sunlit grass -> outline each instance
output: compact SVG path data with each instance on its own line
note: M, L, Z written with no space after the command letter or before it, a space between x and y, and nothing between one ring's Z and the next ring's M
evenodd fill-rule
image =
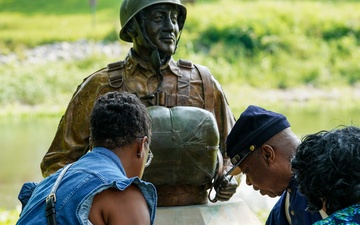
M19 207L15 209L10 209L0 208L0 224L5 225L12 225L16 224L17 219L18 221L20 211L20 207Z
M74 41L82 39L95 40L118 40L119 18L119 10L120 2L116 2L108 0L97 1L96 11L92 11L88 1L77 1L65 0L57 2L51 2L44 0L29 1L25 0L4 0L0 2L0 28L1 32L0 39L0 54L7 54L13 51L20 52L25 48L32 47L42 44L51 43L59 41Z
M195 1L198 3L187 5L188 15L175 58L184 58L209 67L215 77L223 84L233 83L248 84L254 87L265 88L291 88L301 85L312 85L320 88L337 85L355 85L360 79L360 31L360 2L356 1L263 1L215 0L213 1ZM119 16L119 7L120 3L109 0L98 1L96 13L92 15L88 2L75 2L68 0L50 4L44 0L37 0L35 6L24 0L8 0L0 2L0 53L7 54L14 51L21 57L25 49L42 44L63 41L74 41L82 39L101 41L117 41L120 27Z
M304 109L311 111L319 110L319 104L326 103L321 109L334 108L357 110L359 96L355 93L360 79L360 17L360 2L347 1L243 1L213 0L215 1L199 1L195 4L187 5L188 13L186 24L174 59L184 58L208 66L212 73L222 85L234 114L238 115L248 104L257 104L282 111ZM48 116L61 115L77 86L87 76L111 62L124 58L124 54L115 58L96 54L80 60L47 62L43 64L28 64L24 63L26 49L42 44L63 41L73 41L84 39L96 41L109 40L117 41L120 46L124 44L118 40L117 33L120 28L118 17L120 2L115 3L110 0L98 1L95 19L91 12L88 3L65 0L51 5L45 0L38 0L33 4L25 0L5 0L0 2L0 49L5 54L15 52L20 61L0 65L0 91L0 116ZM334 89L340 90L338 95L316 95L318 89L330 93ZM296 96L292 98L283 98L288 95ZM313 95L305 95L312 91ZM206 11L206 16L201 12Z

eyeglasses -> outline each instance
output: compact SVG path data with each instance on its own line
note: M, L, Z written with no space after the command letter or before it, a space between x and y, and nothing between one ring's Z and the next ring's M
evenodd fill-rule
M149 147L149 151L147 160L145 164L145 168L149 166L151 163L154 156L153 155Z
M147 159L145 164L145 168L149 166L151 163L154 156L149 146L149 144L147 140L145 141L147 145L148 153ZM140 138L136 138L138 139L141 139L141 141L144 137Z

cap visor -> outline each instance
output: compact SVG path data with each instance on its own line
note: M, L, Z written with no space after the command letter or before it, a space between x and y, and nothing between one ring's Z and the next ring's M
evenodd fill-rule
M232 171L231 171L229 175L237 175L241 173L241 170L239 166L238 166Z

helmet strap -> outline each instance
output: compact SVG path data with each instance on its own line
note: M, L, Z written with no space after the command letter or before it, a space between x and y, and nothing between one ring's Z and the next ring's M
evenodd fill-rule
M180 40L182 32L182 30L180 30L179 33L176 43L174 53L173 53L174 55L177 49L178 45L178 44Z

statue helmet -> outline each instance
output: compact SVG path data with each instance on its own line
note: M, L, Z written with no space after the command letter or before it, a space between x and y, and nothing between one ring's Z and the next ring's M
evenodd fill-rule
M143 9L152 5L162 3L166 3L178 5L180 11L178 24L180 32L183 28L185 22L186 16L186 7L179 1L181 0L123 0L123 1L120 8L120 19L121 27L122 27L119 34L119 37L123 40L127 42L132 42L132 40L130 36L126 33L125 29L124 29L130 20L139 12Z

